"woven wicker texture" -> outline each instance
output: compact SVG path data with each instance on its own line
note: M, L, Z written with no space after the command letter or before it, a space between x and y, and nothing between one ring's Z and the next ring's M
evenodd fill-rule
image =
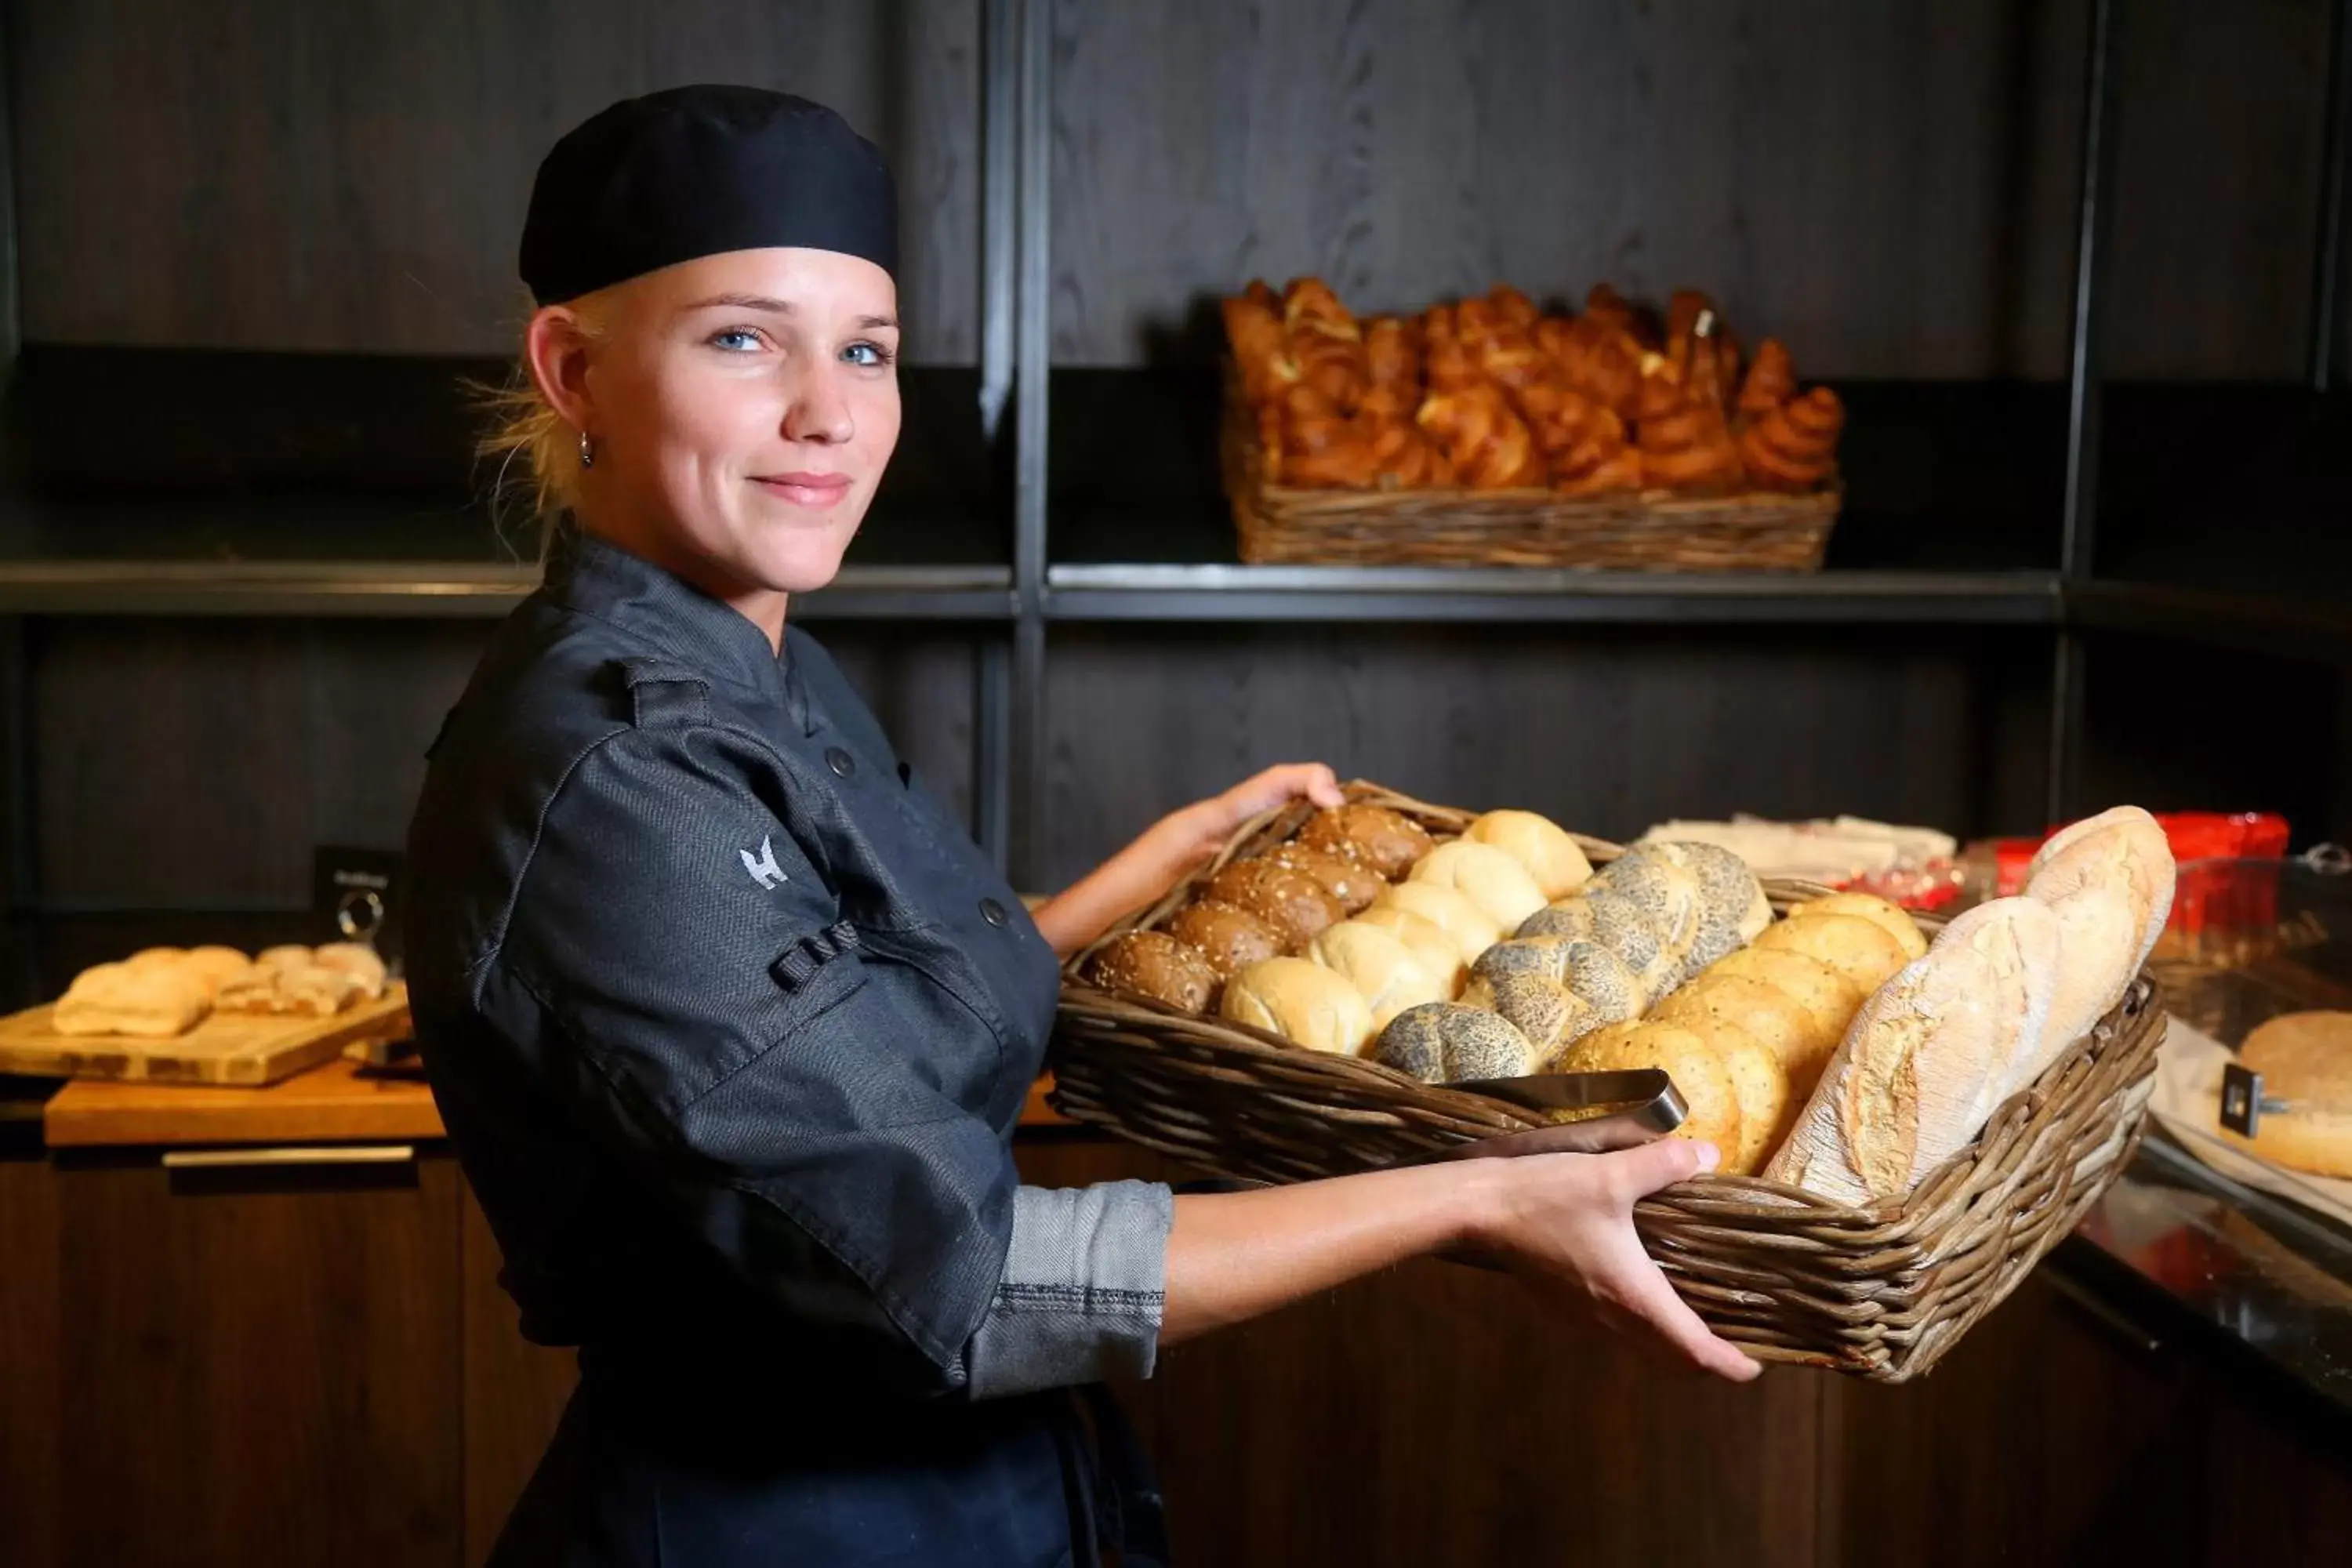
M1898 1205L1860 1210L1753 1177L1708 1177L1672 1188L1638 1205L1634 1221L1652 1256L1710 1327L1762 1359L1830 1367L1880 1382L1900 1383L1925 1373L2058 1241L2130 1161L2141 1133L2165 1018L2153 984L2142 976L2124 1002L2027 1089L1999 1107L1981 1133ZM1501 1102L1422 1083L1375 1062L1300 1050L1265 1032L1099 989L1079 979L1091 947L1068 964L1053 1055L1056 1110L1219 1175L1283 1183L1360 1172L1455 1143L1537 1126L1533 1114ZM1118 928L1155 927L1171 916L1217 868L1288 840L1310 812L1297 805L1254 823L1192 881ZM1441 837L1457 835L1474 816L1356 782L1349 798L1397 809ZM1808 883L1766 883L1778 909L1822 892ZM1623 852L1617 845L1579 837L1596 866Z
M1222 464L1244 563L1255 564L1492 565L1705 572L1819 570L1843 499L1835 479L1821 490L1798 495L1759 491L1711 496L1656 490L1571 499L1548 489L1357 489L1286 487L1265 483L1265 454L1239 388L1228 387L1221 442Z

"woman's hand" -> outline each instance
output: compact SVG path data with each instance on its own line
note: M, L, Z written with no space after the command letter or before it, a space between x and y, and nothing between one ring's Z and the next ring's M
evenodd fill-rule
M1294 763L1271 767L1213 797L1181 808L1159 820L1129 846L1066 891L1046 901L1034 911L1035 921L1057 954L1066 957L1093 942L1116 921L1153 903L1211 859L1250 818L1303 797L1319 806L1336 806L1345 802L1332 769L1322 763Z
M1713 1148L1667 1138L1635 1149L1599 1155L1557 1154L1453 1162L1234 1194L1178 1196L1169 1247L1160 1344L1173 1344L1220 1326L1243 1321L1416 1256L1465 1249L1503 1261L1541 1300L1665 1348L1675 1359L1736 1382L1753 1380L1761 1366L1713 1333L1677 1296L1642 1247L1631 1218L1636 1199L1714 1167Z
M1715 1168L1719 1157L1713 1146L1668 1137L1641 1147L1602 1155L1553 1154L1512 1159L1486 1221L1474 1231L1475 1243L1495 1251L1541 1300L1588 1312L1618 1331L1653 1332L1682 1363L1737 1381L1745 1382L1759 1374L1761 1366L1712 1331L1677 1295L1642 1246L1631 1217L1636 1200Z

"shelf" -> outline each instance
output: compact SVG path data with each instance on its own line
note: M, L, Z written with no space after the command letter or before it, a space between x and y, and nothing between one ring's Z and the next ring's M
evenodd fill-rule
M476 471L469 444L478 422L465 386L499 376L495 361L29 346L8 393L5 477L0 479L0 614L485 617L503 615L536 584L535 540L501 531L483 500L488 476ZM906 423L900 453L835 584L796 606L812 619L1008 620L1013 612L1009 553L989 455L978 431L976 372L913 366L904 373ZM173 406L177 417L124 453L108 411L128 406Z
M2101 580L2071 587L2065 593L2068 621L2095 630L2128 633L2319 663L2352 663L2352 601L2339 597L2331 603L2275 594L2251 595L2158 584Z
M1217 564L1062 564L1049 569L1045 614L1055 621L1330 621L1731 625L1868 623L1967 625L2055 625L2062 607L2056 574L2046 571L1989 574L1881 571L1726 574L1570 572L1517 568L1440 568L1259 567Z

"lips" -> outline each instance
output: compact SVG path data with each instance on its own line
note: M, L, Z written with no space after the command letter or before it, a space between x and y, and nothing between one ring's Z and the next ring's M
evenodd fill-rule
M753 481L768 493L796 505L813 508L825 508L836 504L848 493L852 481L846 474L797 471L784 474L753 476Z

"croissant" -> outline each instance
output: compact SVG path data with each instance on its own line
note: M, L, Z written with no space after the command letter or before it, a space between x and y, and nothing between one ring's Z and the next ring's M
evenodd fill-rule
M1265 291L1263 283L1254 282L1244 295L1223 300L1222 309L1228 342L1246 395L1254 402L1263 402L1276 395L1283 384L1297 378L1297 366L1288 357L1285 332L1268 290L1263 299L1255 291Z
M1450 393L1433 394L1423 401L1415 416L1418 426L1440 444L1459 481L1474 489L1521 488L1542 483L1545 470L1528 426L1512 410L1501 391L1490 383L1480 382Z
M1762 340L1738 395L1738 408L1741 415L1751 417L1760 416L1779 407L1795 395L1797 388L1790 358L1785 345L1775 337Z
M1727 407L1738 377L1738 348L1709 298L1697 290L1678 290L1672 299L1666 355L1677 367L1686 400Z
M1454 476L1445 458L1410 419L1381 423L1370 445L1376 480L1382 486L1405 489L1422 489L1451 484Z
M1370 379L1364 346L1356 339L1337 337L1313 328L1292 331L1289 341L1289 355L1297 366L1299 380L1323 393L1342 408L1353 410L1369 388Z
M1430 338L1425 363L1425 378L1429 390L1434 393L1453 392L1486 382L1481 355L1456 334Z
M1559 374L1558 367L1529 333L1515 331L1490 337L1479 353L1478 365L1486 376L1507 388L1517 389L1538 380Z
M1610 414L1614 432L1597 428L1555 458L1552 470L1555 489L1567 496L1584 496L1641 489L1644 482L1643 457L1638 448L1626 441L1622 425Z
M1831 473L1844 416L1841 399L1828 387L1816 387L1802 395L1767 411L1750 422L1739 437L1738 454L1748 474L1759 484L1771 488L1802 489L1817 485Z
M1363 327L1363 342L1368 372L1374 385L1394 383L1412 383L1419 378L1421 355L1412 324L1395 316L1382 316L1370 319Z
M1532 300L1523 292L1509 285L1497 283L1489 290L1488 300L1494 314L1504 326L1517 331L1531 331L1539 318L1539 311Z
M1583 318L1589 319L1595 327L1607 326L1638 337L1639 319L1635 309L1610 284L1603 282L1595 285L1588 293Z
M1630 416L1641 384L1643 352L1629 325L1604 300L1601 308L1549 330L1538 324L1538 345L1547 346L1570 388Z
M1283 325L1295 337L1306 331L1358 343L1361 340L1359 324L1328 284L1318 278L1304 277L1290 280L1283 294Z
M1553 459L1595 432L1607 432L1617 444L1624 442L1624 422L1613 412L1553 377L1534 382L1514 391L1515 402L1534 433L1539 451Z
M1708 404L1694 403L1660 416L1642 418L1635 428L1645 483L1673 488L1737 485L1742 474L1741 448L1734 442L1722 409Z
M1289 485L1310 488L1370 489L1377 482L1378 475L1371 446L1366 441L1360 439L1340 443L1317 454L1285 457L1281 481Z

